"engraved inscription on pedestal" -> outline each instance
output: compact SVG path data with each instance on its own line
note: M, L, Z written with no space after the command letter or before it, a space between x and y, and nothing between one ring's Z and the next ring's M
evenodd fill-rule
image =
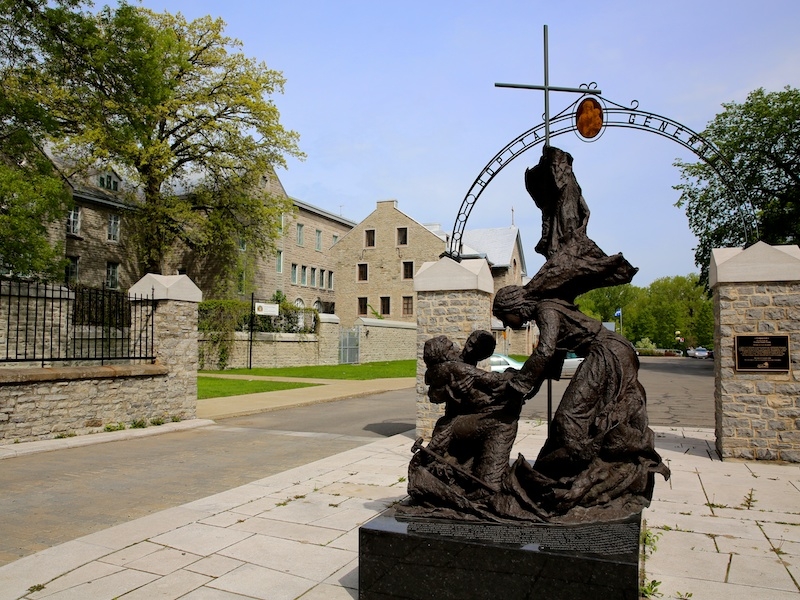
M407 531L411 534L441 536L471 541L513 545L530 550L555 551L567 551L572 553L610 555L625 554L638 551L638 525L634 523L619 523L585 524L577 527L573 526L543 525L539 526L509 525L485 523L472 523L452 521L419 521L408 523Z

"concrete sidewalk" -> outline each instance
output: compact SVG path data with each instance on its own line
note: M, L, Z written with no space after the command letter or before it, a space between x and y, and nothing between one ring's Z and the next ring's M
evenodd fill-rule
M273 599L333 600L357 598L358 579L358 527L405 495L405 478L413 435L400 434L194 502L102 531L32 555L0 568L0 600L35 599L153 599L218 600ZM719 462L713 449L713 430L657 427L658 447L673 472L670 482L657 481L653 504L645 513L647 527L657 536L656 549L645 561L646 579L660 582L656 589L666 598L746 600L762 599L784 600L800 598L800 470L798 466L756 462ZM514 451L534 458L546 435L546 426L524 421Z
M402 389L413 388L416 384L416 378L393 378L361 380L304 379L281 377L265 377L248 375L222 374L203 374L201 376L234 379L280 381L318 384L312 387L308 387L236 396L198 400L197 415L198 419L219 419L235 416L241 416L286 408L334 401Z

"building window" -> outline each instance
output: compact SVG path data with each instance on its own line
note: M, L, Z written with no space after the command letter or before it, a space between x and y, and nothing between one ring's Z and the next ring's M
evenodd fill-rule
M408 227L397 227L397 245L399 246L408 245Z
M99 181L100 187L114 191L118 191L118 181L113 178L111 174L107 174L109 175L99 177Z
M321 251L322 249L322 231L320 230L316 230L315 235L315 250L317 251Z
M304 286L307 285L307 267L303 265L302 267L301 265L301 279L300 283Z
M316 287L316 279L317 269L313 267L312 267L310 271L310 280L309 285L312 287Z
M368 264L362 263L357 265L357 281L368 281Z
M67 219L66 230L67 234L76 235L80 235L81 217L81 211L80 207L75 207L70 209Z
M367 315L368 306L367 297L358 297L358 315Z
M297 224L297 230L296 228L297 238L297 245L302 246L304 245L304 228L303 224Z
M334 275L332 271L328 271L328 288L329 290L333 290L334 286Z
M68 286L77 284L78 280L78 257L67 256L68 262L65 267L65 284Z
M116 214L110 214L109 216L107 234L107 241L114 242L118 242L120 233L120 215Z
M413 316L413 296L404 296L402 299L402 312L403 316Z
M403 261L402 266L402 279L413 279L414 273L414 265L413 261Z
M238 247L239 251L244 252L245 252L247 248L247 244L246 242L243 238L239 238L238 243Z
M391 311L390 310L390 297L380 297L380 309L381 307L380 315L390 315Z
M375 229L369 229L365 231L365 247L375 247Z
M338 242L339 238L340 237L336 234L333 234L332 239L332 245L334 245Z
M326 273L325 269L320 269L319 282L319 287L324 289L325 285L325 273Z
M298 265L294 263L292 263L291 268L291 283L296 284L297 282L297 271Z
M276 255L276 272L278 273L282 273L283 254L282 250L277 250Z
M108 289L118 289L119 285L119 263L108 262L106 268L106 279L105 284Z

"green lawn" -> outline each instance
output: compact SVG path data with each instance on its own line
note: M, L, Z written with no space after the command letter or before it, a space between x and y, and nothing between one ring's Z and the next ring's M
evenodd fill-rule
M263 376L273 376L307 378L364 380L384 378L411 377L416 377L416 360L402 360L396 361L366 363L358 365L334 365L299 367L240 369L230 369L222 371L203 371L211 373L240 374Z
M314 386L315 384L296 382L283 382L252 380L224 379L199 376L197 380L198 388L198 399L214 398L228 396L249 394L307 387Z

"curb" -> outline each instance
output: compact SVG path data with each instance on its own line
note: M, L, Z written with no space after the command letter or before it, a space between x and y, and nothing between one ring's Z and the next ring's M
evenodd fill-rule
M38 453L105 443L132 439L194 429L217 424L211 419L192 419L173 423L168 423L158 426L152 426L142 429L127 429L122 431L108 432L102 432L60 439L56 439L0 445L0 460Z

